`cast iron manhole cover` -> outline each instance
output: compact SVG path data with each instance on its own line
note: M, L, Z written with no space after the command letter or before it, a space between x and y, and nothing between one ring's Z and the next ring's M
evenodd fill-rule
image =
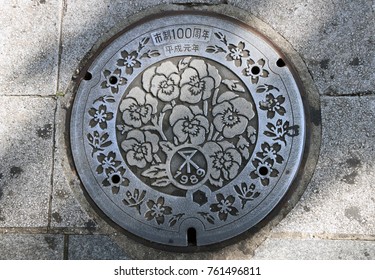
M126 29L110 41L92 61L83 80L79 84L71 116L71 144L75 164L84 186L95 203L114 222L131 233L149 241L171 246L210 245L232 238L248 230L266 217L286 193L296 175L303 155L305 136L304 110L299 88L288 64L278 51L258 33L233 19L209 14L180 12L147 19Z

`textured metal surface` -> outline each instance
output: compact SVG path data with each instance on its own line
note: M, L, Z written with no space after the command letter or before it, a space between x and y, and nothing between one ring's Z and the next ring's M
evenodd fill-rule
M304 109L298 86L289 67L275 49L254 31L231 19L203 14L166 14L162 17L146 20L125 31L102 50L88 68L88 73L78 86L71 117L71 144L75 164L85 188L93 200L108 217L124 229L146 240L172 246L210 245L235 237L262 221L287 192L298 170L304 150L305 132Z

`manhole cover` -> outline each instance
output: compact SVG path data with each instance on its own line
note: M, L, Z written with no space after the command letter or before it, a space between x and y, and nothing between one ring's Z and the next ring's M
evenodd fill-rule
M232 238L248 230L265 218L284 196L296 175L303 155L305 136L304 110L300 92L289 64L274 47L255 31L232 19L210 14L180 12L147 19L125 30L111 40L92 61L77 90L71 117L71 144L75 164L84 186L95 203L115 223L135 235L149 241L171 246L210 245Z

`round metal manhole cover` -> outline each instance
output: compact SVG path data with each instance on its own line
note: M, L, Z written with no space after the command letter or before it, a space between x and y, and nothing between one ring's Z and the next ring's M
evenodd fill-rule
M180 12L147 19L124 30L108 42L91 62L77 90L71 117L71 145L75 164L84 187L98 207L113 221L127 231L148 241L170 246L210 245L235 237L251 228L265 218L286 194L296 175L303 156L305 133L304 109L300 91L290 66L277 50L254 30L230 18L209 14Z

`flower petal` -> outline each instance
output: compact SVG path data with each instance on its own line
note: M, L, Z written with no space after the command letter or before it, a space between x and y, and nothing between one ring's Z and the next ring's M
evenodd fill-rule
M159 148L158 144L160 140L159 136L155 134L148 131L147 131L143 134L145 134L145 141L146 141L152 144L152 152L155 153L159 150Z
M233 161L239 164L240 165L242 160L241 159L241 155L236 149L232 148L226 150L226 153L229 153L233 159Z
M207 65L204 60L200 59L195 59L191 61L189 66L197 70L200 79L204 78L204 77L208 76L208 72Z
M222 209L218 207L218 203L214 204L211 204L210 206L210 210L213 212L218 212Z
M184 85L183 85L181 89L181 93L180 100L184 102L191 103L189 104L194 104L198 103L201 99L202 98L202 94L193 95L190 90L191 86L186 84Z
M137 101L137 103L141 105L145 104L145 97L146 93L140 88L139 87L135 87L130 90L126 97L128 98L132 98Z
M138 141L139 145L140 144L145 142L145 137L142 131L138 130L132 130L128 133L127 138L127 139L131 139L132 138Z
M205 83L205 88L202 96L203 100L205 100L211 97L214 87L214 82L213 78L209 77L207 77L202 79Z
M239 97L238 96L238 95L230 91L229 91L222 93L218 98L218 103L222 103L223 101L227 101L232 100Z
M248 101L244 98L241 97L231 100L231 102L233 106L233 108L237 108L235 109L240 112L240 114L244 116L249 120L251 120L255 115L254 108L253 110L253 105Z
M234 162L231 166L228 171L229 175L229 177L228 175L229 179L232 179L236 177L238 173L239 167L239 165L238 164Z
M156 69L156 73L161 75L165 75L167 77L174 73L178 73L178 70L174 63L171 62L171 61L168 61L164 62L159 66Z
M135 152L131 150L127 152L126 157L127 160L129 165L133 166L137 166L139 168L144 168L146 165L146 160L142 158L143 159L139 159L141 160L135 158Z
M152 112L154 115L157 111L158 102L156 98L155 98L150 94L146 94L145 98L146 102L146 104L150 104L152 107Z
M170 124L172 126L179 120L183 119L187 119L191 120L195 117L194 116L190 109L187 107L183 105L178 105L174 107L172 112L169 118Z
M201 115L197 115L196 117L195 115L195 120L199 121L201 127L202 126L206 131L207 133L209 129L209 122L207 118L205 116Z
M212 141L205 143L205 145L203 147L204 153L209 156L215 155L216 152L222 151L221 145L220 147L216 142L210 142Z
M151 83L151 85L150 90L154 96L157 96L157 94L159 91L161 87L161 83L164 81L165 83L167 80L167 78L163 75L156 75L152 78Z
M132 112L129 110L125 110L122 116L122 118L125 123L125 124L138 128L142 125L141 119L139 118L135 118L134 116L134 112Z
M121 148L125 151L127 152L128 151L133 149L133 146L139 143L137 140L133 139L126 139L128 140L124 140L121 144Z
M180 85L181 86L190 82L192 77L198 76L198 72L194 69L189 67L185 69L181 76Z
M217 131L222 132L224 127L224 123L222 117L224 116L221 114L219 114L214 118L213 123Z
M122 112L127 109L128 109L132 106L138 106L138 104L136 100L132 98L128 98L128 97L126 98L121 102L120 107L121 108L119 108L121 112Z
M221 76L220 76L217 68L209 64L207 64L208 74L208 76L212 78L214 81L214 86L215 88L219 87L219 86L221 82Z
M152 151L152 147L151 143L147 143L147 142L143 144L142 147L146 148L146 155L144 155L144 157L147 162L151 162L153 158Z
M142 82L143 88L144 88L146 92L150 92L151 85L151 81L155 73L156 67L157 66L153 66L149 68L144 72L144 73L142 77Z
M231 110L232 109L232 105L229 102L225 101L225 102L218 104L214 107L212 111L212 115L215 116L219 114L222 114L229 109Z
M177 74L174 73L172 74L168 77L169 81L169 82L173 82L173 85L178 85L180 80L180 76Z
M223 129L223 136L227 138L231 138L234 136L240 135L241 134L245 131L248 124L248 119L240 115L239 117L238 115L239 121L240 122L238 122L232 126L225 126Z
M173 90L172 92L168 94L163 91L163 89L159 89L158 94L157 94L160 100L167 102L169 102L177 98L179 94L179 88L177 86L173 86Z
M184 143L187 139L188 138L188 134L184 131L184 127L183 125L185 121L184 120L180 120L176 122L176 123L173 127L173 131L175 135L178 139L180 143Z
M205 142L206 138L205 136L206 132L204 128L203 130L203 127L199 126L199 129L197 135L194 135L190 134L190 138L191 144L195 145L199 145Z

